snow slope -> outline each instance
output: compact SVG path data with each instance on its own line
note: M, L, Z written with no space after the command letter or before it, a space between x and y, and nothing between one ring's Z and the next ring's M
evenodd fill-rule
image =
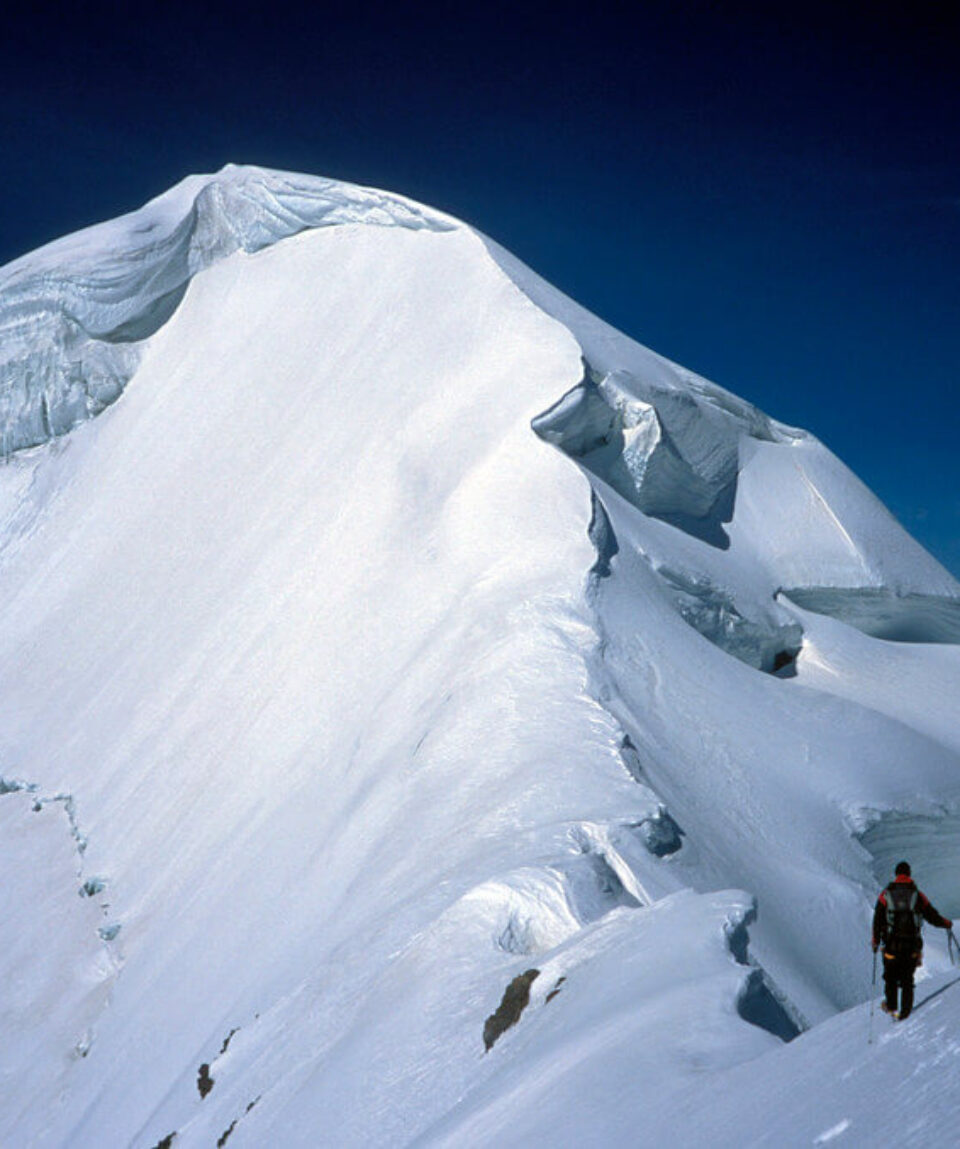
M958 1118L955 1078L960 1064L960 984L956 973L918 986L918 1006L910 1019L899 1025L865 1004L833 1017L795 1040L733 1067L714 1066L702 1055L695 1072L675 1073L662 1090L644 1090L644 1105L624 1103L657 1056L640 1010L601 1045L595 1041L584 1066L554 1033L540 1033L540 1049L528 1057L532 1070L522 1083L498 1081L476 1092L465 1112L456 1112L419 1144L439 1147L469 1144L520 1146L548 1144L558 1149L588 1144L651 1145L669 1133L682 1145L779 1147L783 1146L954 1145Z
M954 1106L951 1048L930 1020L958 1009L949 989L883 1046L858 1045L871 978L867 930L876 885L904 852L941 912L960 915L959 586L818 441L612 331L471 228L399 197L305 176L231 168L187 181L134 214L57 242L0 271L0 414L6 463L0 469L0 964L0 1145L87 1146L244 1145L562 1144L672 1139L682 1144L797 1144L869 1127L873 1072L891 1073L897 1048L926 1050L930 1089ZM782 1123L752 1095L836 1089L840 1050L855 1063L843 1130ZM486 1025L510 985L522 1012L502 1035ZM941 938L928 938L928 967L938 977L949 967ZM930 1124L903 1129L919 1145Z

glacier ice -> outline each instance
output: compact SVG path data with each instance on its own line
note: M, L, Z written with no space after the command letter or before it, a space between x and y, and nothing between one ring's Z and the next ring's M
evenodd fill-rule
M916 593L898 594L885 587L813 587L785 588L782 592L785 597L802 608L836 618L871 636L891 641L910 643L960 643L960 598Z
M740 437L745 433L777 441L787 436L757 410L745 421L742 408L732 411L690 391L656 382L652 385L622 369L601 373L586 364L585 381L532 421L533 429L546 441L556 445L645 514L661 519L721 548L730 544L722 525L732 517L738 471Z
M51 440L104 410L120 396L140 361L144 342L168 321L182 300L192 276L236 251L253 253L306 229L362 222L367 225L444 230L455 226L445 217L399 197L326 179L229 165L215 176L192 177L133 213L56 242L5 267L0 274L0 457Z
M683 619L710 641L750 666L772 673L792 665L802 646L803 626L772 602L768 604L751 604L749 616L742 613L732 594L711 582L708 577L671 569L663 566L656 572Z

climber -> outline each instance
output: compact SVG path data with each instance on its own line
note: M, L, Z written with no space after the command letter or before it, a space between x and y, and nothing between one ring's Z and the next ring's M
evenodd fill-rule
M899 1020L907 1019L912 1009L914 992L914 973L922 959L921 920L925 919L933 926L950 930L953 922L939 913L912 880L910 864L902 860L895 868L895 879L879 895L874 914L872 944L874 953L883 944L885 998L880 1007ZM898 1013L898 989L900 994Z

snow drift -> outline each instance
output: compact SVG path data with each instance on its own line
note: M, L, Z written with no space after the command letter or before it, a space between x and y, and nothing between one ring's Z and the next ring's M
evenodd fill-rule
M185 182L136 213L50 245L0 271L0 857L4 860L0 1144L45 1146L518 1144L637 1143L637 1135L744 1145L764 1136L752 1088L761 1073L773 1092L797 1076L813 1094L835 1069L814 1054L832 1025L853 1057L871 976L866 935L876 883L904 852L941 912L960 915L959 586L818 441L627 339L578 307L477 231L399 197L310 177L233 167ZM785 1127L779 1145L844 1136L875 1103L866 1083L833 1125ZM903 1030L906 1043L939 1041L920 1012ZM935 1054L930 1071L952 1098L949 1056ZM942 978L947 953L930 937L926 968ZM688 1105L694 1086L727 1107Z

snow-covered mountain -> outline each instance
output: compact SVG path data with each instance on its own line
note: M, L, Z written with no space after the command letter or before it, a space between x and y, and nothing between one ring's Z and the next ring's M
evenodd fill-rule
M821 443L611 330L471 227L400 197L318 178L236 167L188 180L133 214L56 242L0 270L0 1023L0 1146L476 1146L866 1144L895 1129L898 1144L926 1144L957 1125L960 1000L942 935L929 936L918 1010L901 1026L868 1017L872 899L901 855L944 915L960 915L960 587Z

